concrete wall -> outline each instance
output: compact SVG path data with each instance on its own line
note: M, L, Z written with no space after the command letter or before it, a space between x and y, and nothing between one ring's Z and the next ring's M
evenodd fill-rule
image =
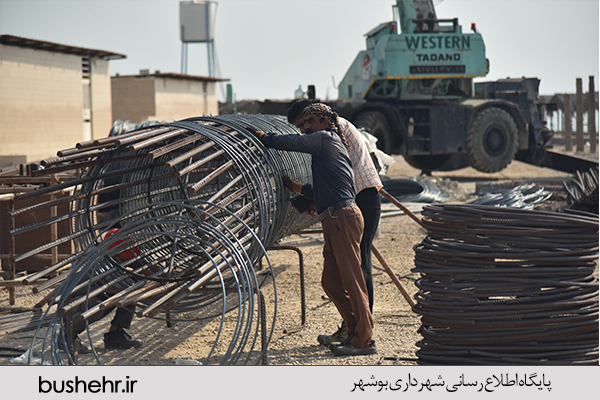
M82 138L82 109L83 105L81 67L81 57L17 47L0 45L0 155L26 155L29 162L40 160L55 155L58 150L71 147Z
M154 85L154 78L150 76L145 77L129 76L117 76L111 78L112 106L112 111L113 121L120 120L124 121L128 120L135 123L141 122L147 119L154 119L155 112Z
M193 79L177 79L151 75L146 76L117 76L112 78L113 118L138 123L148 119L163 121L174 121L186 118L207 115L219 115L216 82Z
M156 115L158 120L178 120L186 118L207 115L219 115L218 102L215 82L205 81L160 78L155 81L156 99Z
M98 58L92 58L91 79L91 94L92 102L91 106L92 128L92 139L96 139L108 136L113 123L111 90L111 80L109 68L109 61Z
M83 104L82 61L81 56L5 45L0 45L0 156L27 156L27 162L35 162L47 158L56 156L56 151L73 147L84 139L83 132ZM92 101L92 137L106 137L112 124L108 60L94 59L91 79Z

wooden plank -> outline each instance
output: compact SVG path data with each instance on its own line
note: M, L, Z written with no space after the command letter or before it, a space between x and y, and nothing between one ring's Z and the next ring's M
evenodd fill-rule
M576 146L577 152L584 152L584 146L583 123L583 113L584 111L583 102L582 79L577 77L576 82Z
M590 153L595 154L597 150L596 117L595 119L596 110L595 91L595 87L594 76L589 76L588 96L587 103L588 129L588 133L590 141Z
M571 99L569 94L565 94L564 97L563 111L564 115L563 121L564 123L564 137L565 151L569 152L573 150L572 139L572 132L573 134L572 125L572 114Z

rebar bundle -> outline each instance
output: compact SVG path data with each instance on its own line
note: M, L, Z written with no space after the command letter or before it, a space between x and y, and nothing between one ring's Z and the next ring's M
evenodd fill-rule
M77 144L75 148L60 151L58 157L42 161L44 169L37 174L49 174L69 170L81 170L78 178L17 196L17 200L26 200L47 194L65 193L69 194L16 210L11 214L30 213L62 203L70 204L70 212L13 229L11 235L22 235L68 220L72 231L67 235L14 257L15 262L26 262L28 258L68 242L74 245L74 254L26 278L28 284L67 268L69 272L43 283L43 289L52 289L47 312L56 311L47 333L36 332L36 336L44 336L52 363L64 363L56 344L65 338L63 329L77 308L85 310L80 317L86 321L106 309L136 304L138 317L164 318L169 321L202 319L221 316L221 323L211 350L205 360L214 359L218 341L228 341L229 345L218 357L218 364L251 363L250 355L257 339L260 318L266 342L271 334L265 331L264 314L259 283L253 267L266 255L266 248L283 237L311 225L315 219L294 210L289 199L290 193L283 186L281 177L285 175L303 183L311 180L309 155L266 149L245 127L284 134L298 134L297 130L280 116L258 115L229 115L214 117L201 117L169 123L159 123L119 135ZM224 320L234 310L233 328L225 333ZM117 257L127 250L136 256L126 260ZM105 234L115 228L120 229L106 240Z
M535 205L543 202L552 197L552 193L536 186L532 183L518 186L510 189L496 188L489 188L484 190L482 196L467 204L485 205L489 206L504 207L515 209L524 209L533 210Z
M598 260L598 216L581 212L557 213L483 206L446 204L424 206L422 224L429 235L415 247L415 266L411 271L422 274L416 284L419 289L414 310L422 316L420 331L423 338L418 344L417 356L420 364L598 364L598 280L593 276Z
M598 214L599 208L598 192L599 174L599 169L596 167L583 172L577 171L575 176L564 183L564 186L569 195L568 201L569 203L569 208L576 210L580 210Z

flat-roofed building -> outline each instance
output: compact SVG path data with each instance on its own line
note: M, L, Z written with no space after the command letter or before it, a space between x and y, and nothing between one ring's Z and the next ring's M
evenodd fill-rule
M56 155L56 151L74 147L76 143L107 136L112 126L111 87L109 61L126 57L122 54L72 46L8 35L0 35L0 166L38 161Z
M115 76L111 77L112 85L112 112L114 120L130 121L136 123L146 120L153 120L170 122L186 118L208 115L219 115L219 108L217 92L217 84L228 79L171 73L150 72L142 70L139 75Z

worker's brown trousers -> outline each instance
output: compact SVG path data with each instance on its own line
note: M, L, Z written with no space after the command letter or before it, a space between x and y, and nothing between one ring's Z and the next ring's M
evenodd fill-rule
M321 283L325 292L335 305L348 327L348 340L354 347L361 348L371 343L373 334L373 318L369 308L368 297L364 278L361 267L360 245L364 223L360 209L356 206L350 206L337 210L323 220L322 225L325 243L323 250L324 260L324 265Z

